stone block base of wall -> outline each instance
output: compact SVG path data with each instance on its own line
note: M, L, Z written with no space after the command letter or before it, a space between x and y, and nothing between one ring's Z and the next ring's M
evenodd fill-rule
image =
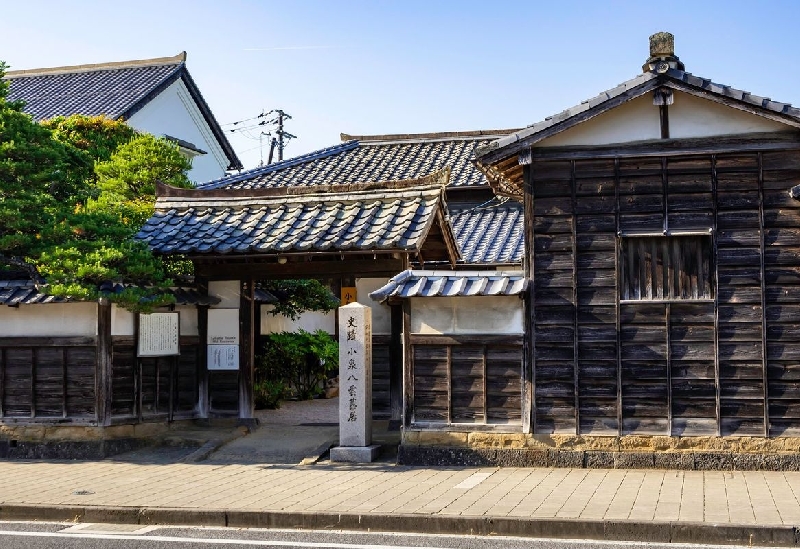
M553 435L528 435L516 433L484 433L445 431L407 431L398 450L398 463L403 465L551 467L642 469L716 470L800 470L800 438L716 437L621 436L616 437Z
M194 427L210 427L208 420L182 420L169 423L159 422L106 426L86 425L0 424L0 459L100 459L152 445L171 445L198 446L202 443L181 435L181 430ZM214 425L235 426L235 420L214 420Z

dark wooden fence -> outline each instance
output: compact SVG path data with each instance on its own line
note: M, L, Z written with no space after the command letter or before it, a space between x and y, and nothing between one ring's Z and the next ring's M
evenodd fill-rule
M519 425L521 421L522 400L521 393L522 336L470 335L410 335L410 343L412 388L410 396L413 400L412 426L444 426L458 424L469 424L470 429L490 428L502 425Z
M96 407L95 388L96 354L94 337L34 337L30 338L0 338L0 418L5 421L16 421L33 420L37 422L60 422L66 419L76 422L91 422L95 420Z
M134 337L112 337L111 411L112 422L185 419L195 417L198 403L199 351L199 338L195 336L182 336L180 347L180 357L157 357L137 358Z

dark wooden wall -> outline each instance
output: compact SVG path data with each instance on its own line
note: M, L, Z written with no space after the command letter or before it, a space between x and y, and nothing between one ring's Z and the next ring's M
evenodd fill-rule
M95 380L96 354L94 337L34 337L30 338L0 338L0 420L15 420L54 421L68 418L75 421L90 422L95 420Z
M137 358L134 337L116 336L112 339L111 411L112 421L143 420L169 420L195 417L198 403L198 366L199 338L195 336L181 336L180 357L157 357Z
M411 372L413 389L410 396L413 401L413 416L410 420L412 426L467 424L472 428L484 425L517 425L521 423L521 386L522 336L470 335L412 335L410 339Z
M390 418L391 414L390 385L390 336L373 334L372 341L372 409L373 419L385 420Z
M533 213L531 262L533 283L530 313L533 390L532 425L537 433L721 435L799 435L800 429L800 204L787 193L800 179L800 154L775 151L597 159L534 160L528 168ZM667 299L621 300L621 240L643 235L701 235L711 230L711 298L689 300Z

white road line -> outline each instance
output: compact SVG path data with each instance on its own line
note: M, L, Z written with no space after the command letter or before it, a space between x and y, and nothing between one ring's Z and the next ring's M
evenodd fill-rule
M247 546L263 546L267 547L286 546L309 548L354 549L420 549L420 547L370 544L332 543L328 542L322 543L285 540L250 540L217 538L213 539L176 537L170 536L150 536L114 534L108 534L44 532L21 532L0 530L0 536L7 536L45 538L76 538L83 539L152 541L170 543L234 545ZM435 548L428 547L424 549L452 549L450 548Z

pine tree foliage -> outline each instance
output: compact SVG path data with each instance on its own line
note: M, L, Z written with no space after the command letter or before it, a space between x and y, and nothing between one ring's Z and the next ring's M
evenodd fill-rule
M153 255L145 245L133 240L133 236L153 211L156 180L182 187L190 187L186 172L191 166L173 143L147 134L139 134L122 122L100 117L60 117L38 125L23 110L23 104L7 100L8 84L0 79L0 268L26 269L50 294L81 299L94 299L102 295L101 286L109 282L125 284L126 290L108 296L111 300L132 310L145 310L172 301L165 289L171 283L168 264ZM6 66L0 61L0 78Z

